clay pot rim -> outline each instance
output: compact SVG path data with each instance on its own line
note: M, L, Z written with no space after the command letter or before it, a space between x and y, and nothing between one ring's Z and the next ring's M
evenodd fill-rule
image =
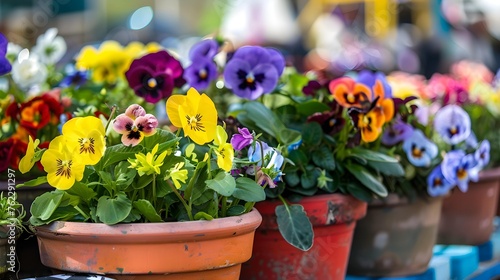
M500 167L494 167L496 168L491 168L480 171L479 176L479 181L487 181L498 180L500 177Z
M176 241L180 242L193 239L202 240L216 239L225 236L234 236L246 234L253 232L262 223L262 217L258 211L254 208L251 212L238 216L220 218L209 221L204 220L198 221L173 222L151 223L133 223L112 225L108 225L101 223L94 223L59 221L55 221L48 225L39 226L35 227L37 236L50 239L72 239L76 236L92 240L97 243L136 243L139 236L144 243L149 243L157 240L170 241ZM98 235L100 240L95 240ZM117 241L117 237L123 238Z

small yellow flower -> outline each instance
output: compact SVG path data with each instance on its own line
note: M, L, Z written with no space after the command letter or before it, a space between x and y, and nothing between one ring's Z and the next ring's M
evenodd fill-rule
M104 135L105 137L104 127L100 119L92 116L87 117L77 117L70 120L63 125L62 129L62 133L65 137L69 150L79 154L84 165L93 165L99 162L104 154L105 148L105 142Z
M65 136L58 136L52 140L49 146L49 149L45 151L41 158L41 162L44 167L44 169L47 173L47 180L50 185L61 190L66 190L72 187L75 181L80 181L82 180L85 167L78 155L71 152L67 149Z
M214 144L218 146L216 151L217 155L217 165L228 173L232 169L232 165L234 157L234 150L231 144L226 142L228 137L227 133L222 126L217 126L216 131L216 135L214 140Z
M186 96L182 95L174 95L169 98L166 103L167 111L170 120L174 126L183 129L185 135L193 140L197 144L202 145L210 142L214 139L217 123L217 112L213 101L205 94L200 95L196 89L190 88L188 91Z
M19 171L24 174L28 172L33 166L35 162L34 157L35 155L35 151L41 141L37 138L34 142L31 136L29 136L29 140L28 145L26 152L26 155L20 160L19 165Z
M141 177L145 174L148 175L156 174L160 174L160 168L163 164L165 158L169 151L165 151L158 155L156 154L160 145L156 144L152 151L146 154L140 153L136 154L136 159L128 159L129 163L131 164L130 168L135 168L138 172Z
M183 165L184 167L184 162L178 162L174 167L170 169L166 177L165 176L165 180L171 179L177 189L178 189L182 188L179 182L186 183L186 181L188 177L188 172L186 169L182 169Z

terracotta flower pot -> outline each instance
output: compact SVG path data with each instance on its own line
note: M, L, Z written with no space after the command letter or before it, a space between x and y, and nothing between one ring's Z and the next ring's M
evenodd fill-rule
M303 206L313 225L314 235L313 247L307 252L302 251L288 244L283 238L278 230L275 213L276 206L282 203L266 201L257 203L256 207L261 213L263 217L263 222L256 232L252 258L242 266L242 279L299 279L303 280L310 279L344 279L351 243L353 231L357 220L365 216L366 210L366 203L349 196L337 194L332 194L304 198L297 203Z
M381 276L407 276L421 273L426 270L433 254L433 248L436 242L442 203L442 198L423 199L419 197L414 203L409 203L407 199L400 198L396 195L391 194L386 200L369 204L366 217L358 222L354 235L348 267L348 274L376 277Z
M490 238L494 228L493 221L497 211L498 195L500 183L500 168L480 172L479 181L469 183L468 191L464 193L455 188L449 196L444 199L442 210L442 217L439 229L438 243L445 244L478 245L487 242Z
M203 221L159 223L125 224L110 226L103 224L68 222L55 222L47 226L37 227L37 235L42 263L47 266L59 270L75 272L105 274L116 279L225 279L239 279L241 264L250 258L255 230L261 222L261 215L255 209L249 213L239 216Z

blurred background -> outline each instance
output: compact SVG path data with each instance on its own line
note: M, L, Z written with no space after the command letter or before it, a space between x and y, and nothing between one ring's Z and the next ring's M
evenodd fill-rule
M145 0L137 1L93 0L0 0L0 30L9 40L22 46L29 47L33 45L37 37L50 27L57 27L68 44L68 52L62 62L70 62L84 44L97 44L104 40L115 40L123 44L133 41L149 42L156 41L166 47L181 53L189 49L190 45L201 37L219 35L231 41L235 47L246 44L256 44L278 47L288 55L290 63L302 70L327 69L342 73L363 68L390 72L396 70L422 74L427 77L436 72L447 72L452 62L463 59L468 59L484 63L494 72L500 65L500 18L495 16L500 13L500 1L492 0L263 0Z

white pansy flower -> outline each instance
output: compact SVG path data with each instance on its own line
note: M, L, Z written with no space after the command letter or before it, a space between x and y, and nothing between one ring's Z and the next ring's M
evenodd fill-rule
M26 48L19 53L18 59L12 64L12 69L11 73L14 81L20 88L24 89L28 89L34 86L42 84L46 80L48 75L46 66L41 63L37 55L30 54Z
M12 63L17 59L18 55L21 51L22 50L21 46L11 42L8 42L6 54L6 58Z
M58 31L57 28L50 28L43 34L38 37L36 45L33 47L32 51L40 57L40 61L46 64L54 64L58 62L63 56L66 53L67 47L65 40L61 36L57 36Z

